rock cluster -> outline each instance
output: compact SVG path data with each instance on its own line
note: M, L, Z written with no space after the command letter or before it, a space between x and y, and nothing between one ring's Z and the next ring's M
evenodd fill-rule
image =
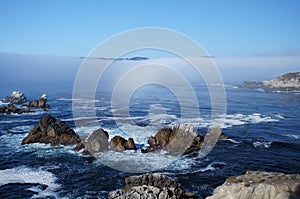
M171 154L175 155L184 154L189 154L193 152L201 150L203 146L204 137L200 135L195 131L193 126L188 125L184 124L180 124L169 127L165 127L157 131L157 132L154 137L152 136L151 135L148 141L149 146L147 149L143 149L142 152L144 153L162 150L166 151Z
M0 107L0 113L10 114L14 113L19 114L32 112L34 111L32 111L28 108L21 109L16 107L15 105L11 104L7 105L9 106Z
M17 104L21 104L26 103L27 99L25 95L22 93L18 91L13 91L11 95L12 96L7 96L2 100L4 103Z
M80 142L80 137L64 122L56 119L50 115L45 115L47 116L43 116L39 121L39 124L32 129L26 137L22 140L22 144L38 143L42 143L54 145L72 145L76 144Z
M213 195L206 199L219 199L223 198L238 199L258 199L262 198L267 199L295 199L300 198L300 174L287 174L271 172L255 171L249 171L244 175L235 177L233 176L228 178L225 183L221 186L217 187L214 191Z
M135 150L137 149L134 141L132 138L130 138L127 140L124 138L120 136L114 136L111 140L110 145L110 149L121 152L125 150Z
M47 102L47 97L44 93L39 100L34 100L29 102L29 107L44 108L42 109L50 108L50 106Z
M181 184L169 178L165 175L157 174L143 174L145 175L127 177L125 180L126 186L122 189L117 190L109 193L108 199L128 199L139 198L143 199L150 198L165 199L169 198L180 199L193 199L197 197L194 194L187 192L182 188Z

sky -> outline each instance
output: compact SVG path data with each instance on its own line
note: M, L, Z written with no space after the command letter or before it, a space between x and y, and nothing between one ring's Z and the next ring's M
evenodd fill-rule
M194 0L181 1L175 0L153 0L149 1L131 0L127 1L117 0L89 0L85 1L73 0L46 0L42 1L36 0L0 0L0 51L23 54L67 56L77 57L86 56L98 44L111 36L130 29L146 27L158 27L172 29L187 35L203 46L210 55L218 57L245 56L272 54L300 53L300 11L300 0L273 0L229 1L215 0L210 1Z
M30 89L43 91L46 87L54 89L64 86L71 88L83 59L77 57L86 57L99 44L109 38L122 32L137 28L152 27L166 28L182 33L195 41L203 47L213 59L224 81L230 83L242 82L246 80L255 80L259 81L276 77L288 72L300 71L300 0L253 0L249 1L229 0L180 0L153 0L149 1L133 0L43 0L0 0L0 70L4 75L0 79L0 91L1 95L15 89L23 90ZM159 52L145 51L138 55L156 59L164 58L168 61L168 54Z

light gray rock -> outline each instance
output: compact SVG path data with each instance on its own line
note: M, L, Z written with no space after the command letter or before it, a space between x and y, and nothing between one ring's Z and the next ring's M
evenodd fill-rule
M216 188L212 196L206 198L208 199L295 199L300 198L300 174L287 174L270 172L256 171L249 171L244 175L233 177L229 177L223 185Z
M185 192L179 183L169 178L164 175L158 174L146 174L138 176L131 176L125 179L126 186L121 190L120 189L109 193L108 198L111 199L168 199L170 198L175 199L194 199L197 197L190 192Z

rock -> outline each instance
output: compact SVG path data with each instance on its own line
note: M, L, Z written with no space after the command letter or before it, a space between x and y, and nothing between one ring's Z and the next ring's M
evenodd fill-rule
M166 198L191 199L198 198L194 194L187 192L183 189L179 183L169 178L165 175L157 174L145 174L138 176L133 176L125 178L126 186L122 189L117 190L109 193L108 199L122 199L143 198Z
M110 148L113 150L121 152L125 150L135 150L137 149L135 145L134 140L131 138L130 138L127 140L124 138L120 136L116 136L112 138L110 144Z
M147 149L143 149L142 152L144 153L162 150L164 150L174 155L183 154L188 154L199 150L203 147L203 143L204 137L200 135L196 132L192 126L184 124L178 124L180 125L176 125L169 127L165 127L157 131L157 132L154 137L152 136L151 135L148 141L149 146Z
M108 132L103 129L97 129L99 130L95 130L89 137L86 142L79 143L80 145L84 145L84 154L92 154L105 151L108 150L109 145L108 140L109 137ZM78 146L78 145L74 148L77 148L82 149L82 146Z
M34 100L29 102L29 107L44 108L42 109L50 108L50 106L47 102L47 97L44 93L39 100Z
M4 103L17 104L21 104L26 103L27 99L25 95L22 93L18 91L13 91L11 96L7 96L2 100Z
M247 198L248 199L257 199L261 198L268 199L293 199L300 198L300 174L287 174L271 172L255 171L249 171L244 175L235 177L233 176L228 178L225 183L221 186L217 187L214 191L213 195L206 199L218 199L222 198L241 199Z
M15 105L11 104L7 105L9 106L0 107L0 113L10 114L14 113L15 114L19 114L32 112L34 111L32 111L28 108L27 107L22 110L23 109L17 108Z
M40 117L39 124L34 127L34 128L30 130L29 134L22 140L22 144L38 143L42 143L54 145L72 145L77 144L81 141L79 136L64 122L56 119L50 115L46 115L41 118Z
M296 72L292 73L287 73L282 75L282 76L260 82L254 81L246 81L242 84L238 85L237 86L241 88L259 88L263 89L267 91L300 91L300 72Z

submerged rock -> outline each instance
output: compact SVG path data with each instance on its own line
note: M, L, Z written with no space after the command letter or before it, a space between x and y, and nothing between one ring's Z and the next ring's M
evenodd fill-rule
M133 139L131 138L130 138L127 140L124 138L120 136L114 136L111 140L110 145L110 149L121 152L125 150L135 150L137 149Z
M47 97L44 93L39 100L34 100L29 102L29 107L44 108L42 109L50 108L50 106L47 102Z
M4 103L17 104L21 104L26 103L27 99L25 95L22 92L18 91L13 91L11 95L12 96L7 96L2 100Z
M267 199L296 199L300 198L300 174L287 174L271 172L255 171L249 171L244 175L235 177L233 176L228 178L225 183L221 186L217 187L214 191L213 195L206 199L219 199L223 198L238 199L258 199L262 198Z
M142 152L144 153L162 150L164 150L171 154L176 155L183 154L187 154L191 153L195 151L200 151L203 146L204 137L200 135L196 132L192 126L184 124L178 124L180 125L176 125L169 127L165 127L157 131L157 132L154 137L152 136L151 135L148 141L149 146L147 149L143 149Z
M80 137L64 122L56 119L50 115L46 115L39 119L39 124L34 127L34 128L30 130L29 134L22 140L22 144L38 143L42 143L54 145L72 145L76 144L80 142Z
M185 191L181 186L181 184L169 178L165 175L157 174L144 174L139 176L133 176L125 178L126 186L122 189L117 190L109 193L108 199L121 199L144 198L161 198L168 199L166 198L183 199L192 199L198 198L194 194Z

